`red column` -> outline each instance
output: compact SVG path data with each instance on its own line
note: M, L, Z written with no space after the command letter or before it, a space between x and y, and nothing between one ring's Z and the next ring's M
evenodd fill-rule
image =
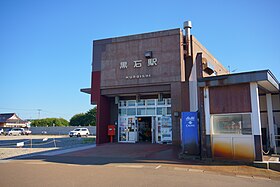
M93 73L92 71L92 76L91 95L91 101L92 105L93 103L97 105L96 124L96 144L100 144L109 142L109 138L107 134L107 126L109 125L110 121L110 103L109 98L105 96L101 96L100 88L100 84L101 76L100 71L94 71Z

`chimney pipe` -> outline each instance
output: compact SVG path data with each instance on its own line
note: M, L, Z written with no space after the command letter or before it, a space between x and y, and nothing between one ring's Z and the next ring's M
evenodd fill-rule
M184 26L186 41L186 48L187 52L186 54L188 57L191 56L190 36L190 29L192 28L192 24L191 21L186 21L184 22Z

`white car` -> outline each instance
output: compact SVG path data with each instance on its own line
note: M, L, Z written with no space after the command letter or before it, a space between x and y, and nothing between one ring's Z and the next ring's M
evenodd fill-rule
M33 132L32 131L28 129L24 129L24 135L29 135Z
M69 136L71 137L75 136L79 137L84 136L88 137L86 136L90 135L90 133L88 129L89 128L78 128L74 129L74 130L69 132Z
M10 135L23 135L24 133L24 129L22 128L11 128L13 129L9 130L7 134Z

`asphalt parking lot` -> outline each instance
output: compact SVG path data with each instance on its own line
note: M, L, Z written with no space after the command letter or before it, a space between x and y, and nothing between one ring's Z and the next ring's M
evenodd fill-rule
M147 144L130 144L110 143L96 146L95 148L91 148L65 153L61 153L50 155L38 155L22 159L0 160L0 174L5 180L0 181L0 186L99 186L206 186L250 186L254 187L263 186L280 186L280 177L279 172L256 168L248 165L238 164L229 164L222 162L207 162L191 160L181 160L176 156L179 148L171 145ZM15 171L18 171L15 178Z
M83 137L80 138L74 137L71 138L65 135L31 135L25 136L27 135L17 136L2 136L4 135L0 136L0 159L5 159L21 155L31 154L32 153L48 151L56 149L66 149L75 147L79 147L91 144L95 144L95 136Z

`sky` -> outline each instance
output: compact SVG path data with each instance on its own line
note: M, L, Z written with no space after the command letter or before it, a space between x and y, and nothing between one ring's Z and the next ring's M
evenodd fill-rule
M24 119L33 119L51 117L61 117L69 120L73 115L86 112L95 106L90 105L90 95L80 92L80 88L89 88L91 80L92 46L92 40L178 28L183 28L183 21L191 20L193 26L191 33L226 67L234 73L257 70L270 69L280 82L280 0L274 0L155 0L143 0L139 1L123 0L0 0L0 113L14 112Z

